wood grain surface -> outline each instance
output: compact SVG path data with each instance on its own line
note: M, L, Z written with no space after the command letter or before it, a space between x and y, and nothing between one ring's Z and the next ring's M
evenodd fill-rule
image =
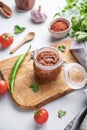
M13 100L20 108L27 109L35 109L44 105L54 100L59 98L60 97L65 95L72 91L72 89L70 89L64 81L63 79L62 70L60 73L56 81L52 81L48 82L39 83L39 91L37 93L33 92L31 88L29 88L29 85L33 83L36 83L36 80L34 79L33 62L31 59L28 63L28 61L30 57L30 52L26 57L24 61L20 67L16 76L14 91L14 94L12 95L10 94ZM0 62L0 69L2 72L6 80L9 82L9 76L13 66L18 57L17 55L16 57L14 57L4 60ZM60 43L55 43L54 46L57 47L61 45L62 45L66 46L66 50L62 55L63 61L64 59L67 63L72 62L77 62L73 55L72 54L69 49L72 41L72 39L69 39L69 40L58 42Z

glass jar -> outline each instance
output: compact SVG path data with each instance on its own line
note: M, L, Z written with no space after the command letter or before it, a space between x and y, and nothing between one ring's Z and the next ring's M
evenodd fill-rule
M28 10L32 9L35 3L35 0L15 0L16 6L19 10Z
M40 79L44 81L45 79L45 81L56 80L58 75L61 70L61 66L63 63L61 55L59 51L57 51L59 50L53 47L44 47L42 48L41 48L35 51L34 54L34 62L33 62L35 77L36 79Z

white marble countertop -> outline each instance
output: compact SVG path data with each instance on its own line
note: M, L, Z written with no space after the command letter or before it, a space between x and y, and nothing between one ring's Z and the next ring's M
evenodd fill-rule
M29 110L26 111L24 110L19 109L14 103L8 93L2 96L0 96L0 130L63 130L65 127L74 117L83 107L87 105L87 101L85 96L83 92L83 90L77 90L61 98L51 102L43 107L47 109L49 113L49 118L46 124L42 125L38 125L34 122L33 117L33 111ZM42 10L46 12L47 12L48 17L46 22L41 24L34 24L31 20L31 11L23 12L22 13L17 11L16 9L14 0L3 0L6 4L10 6L13 12L13 16L10 18L9 19L5 18L0 14L0 24L1 26L0 31L0 35L5 32L9 32L9 33L13 34L14 30L14 25L18 25L26 27L26 30L22 33L18 35L14 35L14 42L9 48L5 49L0 49L0 61L1 61L10 57L20 54L26 50L28 45L28 44L32 44L32 50L33 50L42 46L50 44L53 44L59 40L52 39L48 31L48 26L49 22L53 19L54 14L58 11L59 6L61 7L65 4L65 0L59 1L61 0L49 0L51 1L45 0L36 0L36 2L34 8L38 8L38 5L42 5ZM26 34L31 31L34 31L36 34L34 40L26 44L19 49L14 54L10 55L9 52L12 48L22 40L25 35ZM58 110L60 110L61 109L65 111L66 111L66 116L65 116L61 119L58 118Z

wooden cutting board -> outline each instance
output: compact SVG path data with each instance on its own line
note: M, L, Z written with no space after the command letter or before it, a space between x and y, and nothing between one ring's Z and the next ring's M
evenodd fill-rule
M15 102L20 108L29 109L34 109L42 106L54 100L59 98L60 97L65 95L72 91L72 89L70 89L64 81L63 79L62 70L58 77L56 81L47 82L41 83L39 83L39 91L37 93L33 92L31 88L29 88L29 85L36 82L34 78L33 66L33 62L32 60L28 62L30 56L30 52L26 57L24 61L20 67L16 76L14 94L10 96L12 97L12 98ZM13 57L0 62L0 69L2 72L6 80L9 82L9 76L13 66L18 57L18 56L14 57ZM72 41L72 39L71 39L64 41L54 44L55 47L62 45L66 46L66 52L62 53L62 57L65 61L69 63L70 62L77 62L73 55L72 54L69 49Z

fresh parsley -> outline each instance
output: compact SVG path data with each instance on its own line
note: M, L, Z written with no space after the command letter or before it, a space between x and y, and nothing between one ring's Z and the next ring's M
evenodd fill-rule
M60 110L58 112L58 117L61 118L66 115L66 111Z
M65 52L66 48L64 45L62 45L58 47L58 50L62 52Z
M32 84L28 87L33 88L31 89L35 92L38 92L39 88L39 85L35 83Z
M15 25L14 28L14 33L17 34L21 33L27 28L23 27L20 27L19 25Z

